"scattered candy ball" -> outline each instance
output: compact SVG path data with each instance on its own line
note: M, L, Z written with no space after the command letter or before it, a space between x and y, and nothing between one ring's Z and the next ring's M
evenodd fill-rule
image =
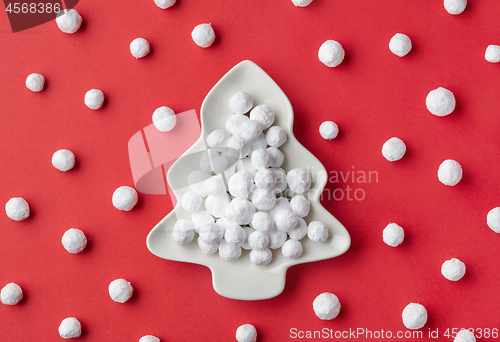
M321 46L318 52L318 57L320 61L324 64L329 67L335 67L339 65L343 60L345 56L345 52L341 44L336 41L332 40L326 40Z
M487 223L488 227L496 233L500 233L500 207L497 207L490 210L487 215Z
M457 334L454 340L454 342L476 342L476 338L473 332L469 330L463 329L462 328Z
M459 259L453 258L449 260L447 260L442 264L441 271L442 275L447 279L451 281L457 281L461 279L465 274L466 270L465 264L461 261Z
M465 10L467 4L467 0L444 0L444 6L446 10L449 14L456 15L460 14L461 13Z
M97 89L92 89L88 91L87 91L84 98L84 102L87 107L91 109L96 110L101 108L104 102L104 95L102 91Z
M326 140L330 140L336 138L339 132L338 125L335 123L331 121L325 121L320 125L319 130L319 132L322 138Z
M428 110L433 114L437 116L444 116L448 115L454 111L456 105L456 101L453 93L449 90L442 87L440 87L429 92L426 98L426 105Z
M75 163L75 155L70 151L66 149L62 149L55 152L52 157L52 164L57 170L65 172L70 170L74 167Z
M0 292L0 300L2 304L9 305L15 305L19 303L22 299L23 297L23 293L21 287L15 283L9 283L2 288Z
M320 243L324 242L328 239L329 233L328 228L322 222L318 221L313 221L309 223L307 233L308 237L311 241L320 242Z
M249 116L251 120L255 120L261 123L262 125L262 129L266 129L270 127L274 121L275 117L275 113L274 112L269 106L265 105L258 105L251 110Z
M60 30L65 33L71 34L76 32L80 27L82 23L82 18L78 12L74 9L66 9L58 12L56 16L56 23Z
M196 45L200 46L198 47L206 48L211 46L215 40L215 33L213 29L209 23L208 24L204 23L206 24L200 24L196 26L193 30L191 34L191 36Z
M161 9L166 9L172 6L176 3L176 0L154 0L155 4ZM142 341L140 342L144 342L146 341ZM151 340L150 342L152 342Z
M157 108L154 112L152 116L152 120L156 128L161 132L169 132L175 127L176 123L176 116L174 112L171 108L164 106Z
M462 178L463 172L460 164L454 160L448 159L440 164L438 171L438 178L440 182L448 186L454 186L459 183Z
M184 219L180 219L175 222L172 233L172 237L175 242L181 246L188 244L193 240L195 235L194 226L192 222Z
M500 46L498 45L489 45L486 50L485 54L485 58L488 62L493 63L499 63L500 61Z
M323 320L331 320L338 316L341 306L340 302L337 296L331 293L325 292L319 295L314 299L313 304L313 309L317 317Z
M309 5L313 0L292 0L293 4L297 7L305 7Z
M148 41L146 39L142 38L135 38L130 44L130 51L133 56L137 59L142 58L149 54L150 50L150 46Z
M302 244L298 241L293 239L289 239L283 244L282 249L282 253L284 257L292 259L296 259L300 257L303 253L303 249Z
M6 213L9 218L15 221L21 221L26 219L30 216L30 211L28 203L24 199L20 197L16 197L10 199L5 206Z
M387 245L392 247L396 247L402 243L404 239L404 231L402 227L395 223L390 223L384 228L383 233L383 240Z
M75 318L73 317L68 317L63 320L60 324L58 331L60 336L65 339L76 338L80 337L81 335L81 325L79 321Z
M25 83L26 87L33 92L39 92L44 89L45 79L41 74L36 73L33 73L27 76Z
M254 326L250 324L246 324L239 326L236 331L236 338L237 342L255 342L257 339L257 332Z
M79 253L84 250L87 245L87 239L85 235L81 230L75 228L71 228L66 231L63 235L61 242L65 249L70 253L74 254Z
M247 93L242 91L240 91L231 96L231 97L229 101L229 107L232 112L238 114L244 114L248 112L252 108L253 104L253 100L251 96Z
M115 190L112 197L112 202L114 207L120 210L125 211L129 211L137 204L138 200L138 195L135 189L131 187L127 186L121 186Z
M406 151L406 146L402 140L396 137L393 137L388 140L383 144L382 151L383 156L389 161L391 162L399 160L403 157Z
M389 43L389 47L391 52L396 55L400 57L407 55L410 51L412 47L412 44L410 39L407 35L399 33L396 33L391 39Z
M409 303L404 309L402 313L402 317L403 323L406 328L414 330L422 328L426 324L428 316L427 312L424 306L420 304L416 303Z
M112 300L119 303L124 303L129 300L132 296L134 291L132 287L129 282L124 279L116 279L110 283L108 288L109 294Z

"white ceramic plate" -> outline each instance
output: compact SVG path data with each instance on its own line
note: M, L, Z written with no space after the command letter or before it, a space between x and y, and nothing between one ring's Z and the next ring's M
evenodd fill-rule
M207 255L202 252L195 241L186 246L179 246L171 239L171 231L177 219L190 218L190 214L184 211L178 200L174 210L156 225L148 235L147 246L152 253L162 258L205 265L211 269L214 288L216 292L225 297L246 300L255 300L271 298L280 294L284 290L286 269L293 265L336 257L347 251L350 245L350 237L344 226L320 204L319 197L327 181L327 172L318 159L299 143L293 135L293 109L287 97L274 81L261 68L251 61L246 60L239 63L223 76L208 94L201 107L201 115L202 132L199 140L182 156L187 156L206 149L205 138L213 129L224 128L228 117L232 114L227 106L231 96L238 91L244 91L250 94L254 100L254 104L266 104L276 112L275 124L284 128L288 134L288 141L280 148L286 157L282 168L287 171L297 167L306 168L311 174L313 183L307 195L311 203L310 214L305 218L306 222L317 220L327 224L331 235L325 243L312 242L306 237L301 240L304 250L303 255L295 261L282 256L281 249L273 250L273 260L268 266L255 266L250 261L246 250L237 261L226 261L221 259L218 254ZM167 181L177 199L181 198L183 193L190 190L186 185L186 178L190 171L199 170L199 163L182 157L172 165L167 174Z

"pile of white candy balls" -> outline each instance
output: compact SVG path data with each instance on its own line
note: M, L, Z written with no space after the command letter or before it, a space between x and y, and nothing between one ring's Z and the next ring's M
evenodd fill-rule
M187 178L191 189L182 196L181 205L185 211L192 214L191 220L179 219L173 227L172 237L180 246L189 244L198 233L197 242L202 251L207 254L218 253L223 260L236 260L242 255L242 249L251 250L249 256L252 263L256 265L268 265L272 260L272 249L279 249L286 258L297 259L304 251L300 240L307 235L310 240L321 243L327 240L329 233L328 229L322 222L312 221L308 225L304 219L309 213L310 203L304 195L311 187L311 175L303 168L294 168L287 173L281 167L285 157L279 149L287 139L287 133L282 127L273 125L275 117L273 110L266 105L253 106L253 100L250 95L244 92L239 92L230 97L229 108L233 113L226 122L225 129L216 129L205 138L209 148L201 158L200 164L201 170L192 171ZM224 161L230 160L231 153L234 157L224 165ZM286 193L291 199L280 196Z

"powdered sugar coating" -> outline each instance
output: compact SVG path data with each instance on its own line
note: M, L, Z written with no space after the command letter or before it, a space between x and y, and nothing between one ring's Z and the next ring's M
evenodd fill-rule
M332 40L326 40L321 46L318 52L318 57L320 61L324 64L329 67L335 67L339 65L343 60L345 56L345 52L342 46L339 42Z
M404 239L404 231L402 227L395 223L390 223L384 228L383 233L383 240L387 245L392 247L396 247L402 243Z
M426 98L426 104L428 111L437 116L445 116L451 114L454 110L456 105L456 101L453 93L449 90L442 87L440 87L429 92Z
M406 151L406 146L402 140L396 137L393 137L388 140L383 144L382 151L383 156L389 161L391 162L399 160L403 157Z
M273 170L265 168L261 169L255 174L254 179L255 184L258 188L270 190L274 188L276 184L276 181L275 176Z
M330 140L336 138L339 132L339 129L337 124L332 121L325 121L320 125L319 130L319 132L322 138L326 140Z
M199 228L199 237L204 243L212 245L215 244L219 244L223 238L224 236L224 231L218 224L214 223L210 223L205 225L204 225Z
M176 123L176 117L175 113L171 108L164 106L157 108L154 112L152 116L152 121L155 127L161 132L169 132L175 127Z
M427 312L424 306L420 304L416 303L409 303L404 309L402 313L402 317L403 323L406 328L414 330L422 328L426 324L428 316Z
M259 188L254 188L250 195L250 200L257 210L266 211L272 209L275 205L276 201L276 197L273 191L265 189Z
M326 241L328 239L329 233L328 229L325 224L319 221L311 221L308 226L308 230L307 234L309 239L312 241L321 243Z
M228 184L228 188L229 192L233 197L237 198L246 199L249 195L253 184L252 179L249 174L244 171L239 171L229 178Z
M314 299L313 304L313 309L317 317L323 320L331 320L338 316L341 306L340 302L337 296L333 294L328 292L324 292L319 295Z
M227 243L225 240L222 240L219 245L219 255L223 260L232 261L237 259L241 256L242 252L242 250L240 246L232 244Z
M79 253L83 251L87 245L87 239L85 235L81 230L75 228L71 228L65 232L62 237L61 241L64 248L70 253L74 254Z
M81 336L81 325L79 321L74 317L70 317L63 319L58 329L59 335L64 339L77 338Z
M255 342L257 339L257 332L254 326L250 324L246 324L239 326L236 331L236 338L237 342Z
M10 199L5 206L6 215L11 219L15 221L21 221L27 219L30 215L30 209L27 201L20 197L16 197Z
M202 202L202 198L199 194L192 191L187 191L189 192L184 193L181 200L181 205L183 209L190 213L193 213L198 211L200 207Z
M444 6L446 10L449 14L456 15L462 13L465 9L467 5L467 0L444 0Z
M112 300L119 303L124 303L129 300L132 296L134 291L132 285L127 280L123 279L116 279L110 283L108 288L109 294Z
M238 198L234 198L229 204L226 209L226 218L230 221L240 225L244 225L249 224L256 210L253 204L247 200Z
M176 3L176 0L154 0L155 4L161 9L166 9L172 6ZM144 341L139 341L142 342L146 342ZM147 341L150 342L154 342L152 341ZM159 340L157 341L159 342Z
M463 329L462 328L457 334L454 340L454 342L476 342L476 338L473 332L469 330Z
M491 63L499 63L500 61L500 45L489 45L486 50L485 53L485 60Z
M269 248L265 248L263 249L252 249L249 255L250 259L250 261L254 264L258 266L264 266L269 264L272 260L272 253L270 249Z
M447 260L442 264L441 271L442 275L447 279L451 281L457 281L461 279L462 279L465 274L466 270L466 267L464 263L458 259L454 258Z
M286 241L287 239L287 233L283 231L275 230L277 229L273 229L268 232L269 239L270 239L269 243L268 248L272 249L276 249L281 248Z
M138 200L138 195L135 189L131 187L127 186L121 186L115 190L113 194L112 199L113 206L119 210L125 211L129 211L137 204Z
M206 254L213 254L217 252L219 247L219 244L208 244L203 241L202 240L199 236L197 239L198 246L202 251L202 252Z
M285 130L281 127L277 126L271 126L268 130L266 134L266 139L267 143L269 146L278 148L279 147L285 143L287 139L287 134Z
M500 207L497 207L490 210L487 215L487 223L488 227L496 233L500 233Z
M248 243L251 249L260 249L267 248L269 243L269 237L267 233L262 231L255 231L248 235Z
M287 182L289 187L292 192L301 194L309 190L311 186L311 182L312 182L310 174L306 170L302 168L294 168L287 173Z
M40 92L44 87L45 83L45 79L41 74L35 73L33 73L27 76L25 83L26 87L33 92Z
M304 219L300 217L297 217L297 223L295 227L291 230L287 232L290 238L296 240L300 240L306 236L308 231L308 226Z
M198 47L206 48L211 46L215 40L215 33L210 23L203 23L205 24L200 24L196 26L193 30L191 34L191 36L196 45L200 46Z
M150 50L150 46L148 41L146 39L142 38L135 38L130 44L130 51L133 56L137 59L142 58L149 54Z
M255 169L262 169L270 167L273 162L273 156L267 150L263 149L258 149L254 151L253 151L251 155L251 159L252 165Z
M391 39L389 43L389 47L391 52L396 55L400 57L403 57L409 53L412 48L412 44L410 39L407 35L400 33L396 33Z
M56 23L61 31L68 34L72 34L76 32L81 26L82 22L82 18L78 12L74 9L65 9L58 12L56 16Z
M223 148L227 147L228 142L231 137L231 133L224 129L217 129L213 131L207 136L207 143L210 147L215 149L219 151Z
M300 194L296 194L290 201L290 208L294 214L298 216L299 217L304 217L308 215L310 208L310 204L308 199Z
M233 246L238 246L238 247L242 246L245 241L247 237L245 230L238 225L234 224L233 226L226 229L225 231L224 238L227 243Z
M296 259L300 257L303 253L303 249L302 244L298 241L293 239L289 239L283 244L282 249L282 253L284 257L292 259Z
M254 229L258 231L268 232L274 228L275 228L274 223L274 221L272 217L269 213L261 211L259 211L254 214L250 223L250 226Z
M460 164L456 160L447 159L440 164L438 171L438 178L440 182L448 186L454 186L459 183L462 178L463 172Z
M289 209L282 209L277 212L274 216L275 225L277 229L278 230L282 231L287 232L291 231L297 225L298 221L296 215Z
M60 171L65 172L70 170L74 167L75 163L75 155L70 151L66 149L60 149L53 154L52 159L52 165L57 169Z
M258 121L250 119L250 120L244 122L242 127L241 128L240 134L243 139L248 140L250 141L255 139L261 135L263 129L262 124Z
M251 110L249 116L251 120L255 120L260 122L262 125L262 129L268 129L273 123L275 119L275 114L274 112L269 106L265 105L258 105Z
M224 195L210 195L206 197L205 201L205 205L206 211L212 215L213 217L218 218L222 217L225 215L226 209L230 202L229 196L226 194L222 194Z
M183 246L191 243L195 235L194 226L192 222L184 219L179 219L181 220L177 220L173 227L172 236L173 239L178 245Z
M98 89L92 89L88 91L87 91L84 98L84 102L87 107L93 110L96 110L101 108L104 102L104 95L102 91Z
M0 300L2 304L7 305L15 305L19 303L23 298L23 292L21 288L18 284L14 283L9 283L3 287L0 292Z
M248 93L241 91L240 91L232 95L232 96L229 101L229 107L232 112L238 114L244 114L251 110L251 109L253 105L253 101L252 97Z

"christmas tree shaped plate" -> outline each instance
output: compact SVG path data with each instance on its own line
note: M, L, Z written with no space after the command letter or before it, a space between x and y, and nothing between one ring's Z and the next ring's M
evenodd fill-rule
M147 246L151 252L161 258L204 265L211 269L213 285L216 292L225 297L244 300L257 300L271 298L280 294L284 290L286 270L293 265L336 257L347 251L350 245L350 235L340 222L321 205L320 196L327 181L327 172L318 159L297 141L293 134L293 109L287 97L271 77L253 62L246 60L239 63L223 76L208 94L203 102L200 113L202 130L199 140L172 164L167 174L167 182L176 199L175 208L151 230L147 238ZM267 266L256 266L249 260L249 251L243 250L241 257L234 261L228 261L221 259L218 253L208 255L202 252L195 239L187 245L179 246L171 237L173 226L178 219L190 219L191 215L183 209L179 202L183 194L190 190L187 184L187 176L191 171L200 170L199 158L192 158L206 149L206 136L215 129L224 128L226 121L232 114L228 106L229 98L239 90L251 94L255 105L266 104L275 111L275 124L285 129L288 135L286 143L280 147L285 157L282 167L285 171L300 167L306 169L311 174L312 182L310 190L304 194L310 201L310 212L304 219L308 223L314 220L322 221L329 228L329 238L323 243L313 242L306 237L302 239L303 253L298 259L288 259L283 256L280 249L272 250L273 259Z

